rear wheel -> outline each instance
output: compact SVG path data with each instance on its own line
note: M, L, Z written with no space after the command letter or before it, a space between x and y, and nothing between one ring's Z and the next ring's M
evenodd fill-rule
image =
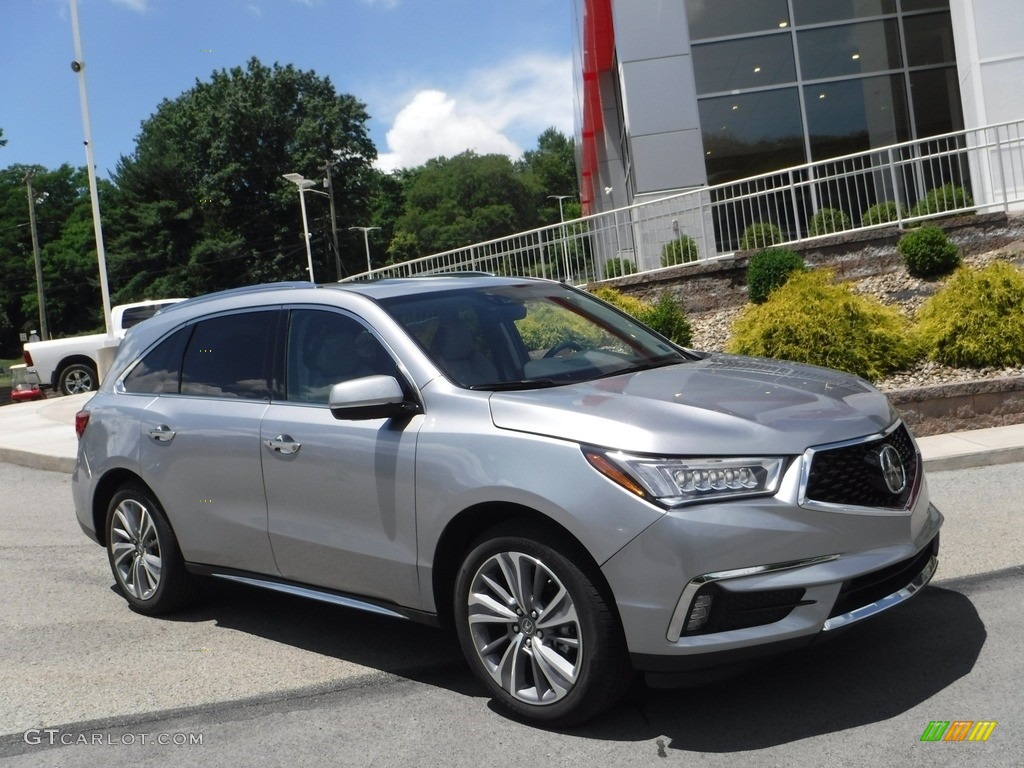
M97 371L89 365L82 363L75 363L62 369L58 376L58 387L62 394L68 395L79 394L96 390L98 385L98 378Z
M623 693L632 676L618 619L592 578L565 553L573 551L554 538L497 529L480 540L466 558L457 576L455 599L456 624L462 649L473 671L505 710L523 719L554 726L573 726L611 706Z
M109 505L106 525L108 558L118 589L134 610L147 615L156 615L171 612L187 604L193 598L195 591L195 579L186 569L177 541L162 509L147 489L138 484L127 484L115 494Z

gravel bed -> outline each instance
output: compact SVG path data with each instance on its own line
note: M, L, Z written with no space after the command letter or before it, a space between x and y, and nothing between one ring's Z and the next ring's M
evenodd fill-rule
M855 289L860 293L873 296L888 305L897 307L909 317L913 316L928 298L943 286L944 280L925 280L911 276L902 268L894 272L856 280ZM1024 376L1024 367L972 369L951 367L921 359L913 369L896 373L877 383L878 388L886 391L999 378ZM733 322L742 311L742 306L694 314L689 317L693 331L691 346L696 349L723 352ZM1023 255L1019 249L1009 248L965 257L964 264L974 267L983 266L997 259L1020 262Z

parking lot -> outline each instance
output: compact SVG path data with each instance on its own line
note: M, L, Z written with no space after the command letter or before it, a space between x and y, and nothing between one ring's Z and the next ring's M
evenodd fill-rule
M496 746L558 764L650 764L666 756L680 764L699 753L703 765L765 764L810 765L922 764L1017 765L1024 746L1019 680L1024 666L1015 642L1024 629L1018 607L1024 594L1019 567L1022 538L1014 522L1021 483L1020 464L932 474L932 495L947 515L938 583L909 605L805 653L774 660L733 680L680 691L634 690L615 710L566 735L513 723L495 712L461 660L453 638L442 631L240 587L214 587L196 611L154 620L133 614L113 591L104 551L81 535L72 513L67 475L0 464L5 501L0 517L0 575L8 597L0 605L0 634L5 651L0 664L0 753L13 765L120 765L169 757L181 764L250 765L260 762L302 764L330 756L341 764L485 764ZM930 720L997 720L991 741L983 744L924 744L919 739ZM141 734L202 734L202 746L141 744ZM30 728L57 732L57 744L31 743ZM60 744L60 736L106 740L105 744ZM1002 569L997 577L968 576Z

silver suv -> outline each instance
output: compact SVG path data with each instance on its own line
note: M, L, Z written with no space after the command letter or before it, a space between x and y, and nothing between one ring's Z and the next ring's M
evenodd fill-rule
M116 584L134 611L154 615L178 609L194 597L199 576L227 579L408 620L454 625L469 665L501 706L518 717L565 727L611 706L638 670L664 684L695 668L720 665L803 644L898 604L922 588L935 573L941 515L929 502L917 445L885 397L864 381L837 372L790 363L698 353L680 348L591 295L555 282L482 276L441 276L336 285L284 284L235 290L183 302L130 330L100 391L77 417L80 446L72 485L79 520L87 535L106 547Z

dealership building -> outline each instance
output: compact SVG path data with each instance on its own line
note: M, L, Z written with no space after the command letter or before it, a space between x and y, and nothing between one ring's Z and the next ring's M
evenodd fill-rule
M575 79L578 163L584 212L597 213L799 165L901 143L1024 118L1024 49L1022 0L576 0Z

